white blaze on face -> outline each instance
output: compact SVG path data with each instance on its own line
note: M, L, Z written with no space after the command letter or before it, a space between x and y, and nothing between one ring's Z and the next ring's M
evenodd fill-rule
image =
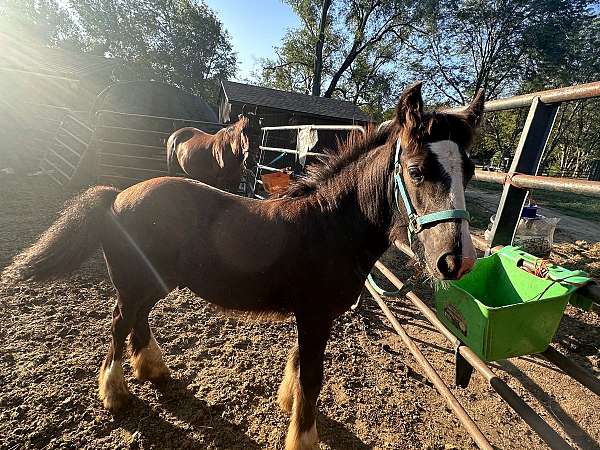
M454 141L448 140L444 140L430 144L430 149L437 157L438 161L447 173L451 179L450 194L450 208L457 209L466 209L466 205L464 193L464 187L463 160L458 146ZM472 258L473 262L476 258L476 253L470 236L468 222L465 220L461 220L461 238L462 242L463 258Z

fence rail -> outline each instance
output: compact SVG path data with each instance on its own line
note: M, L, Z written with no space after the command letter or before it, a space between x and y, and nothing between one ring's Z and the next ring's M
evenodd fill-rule
M133 118L150 119L162 120L179 122L194 123L206 125L210 125L222 128L223 124L207 121L201 121L192 119L182 118L178 118L162 116L146 115L142 114L128 113L116 111L106 110L99 110L95 113L97 117L103 115L113 115Z
M537 97L542 103L549 104L558 104L571 101L600 97L600 81L590 83L537 92L493 100L485 103L485 112L491 112L515 109L530 106L533 102ZM461 111L465 107L459 107L452 110Z
M484 109L488 112L514 109L529 106L529 112L509 169L507 173L477 171L476 177L479 181L499 183L504 186L494 223L491 230L486 255L494 246L511 244L521 216L521 212L531 188L589 195L599 197L599 182L553 177L544 177L538 176L543 154L554 124L561 103L566 102L600 97L600 81L533 93L486 102ZM462 111L464 108L452 108L451 111Z
M558 192L573 193L586 195L600 198L600 182L579 179L563 178L519 174L515 173L493 172L476 169L475 173L474 180L483 182L500 184L503 185L507 183L521 188L532 189L539 189Z

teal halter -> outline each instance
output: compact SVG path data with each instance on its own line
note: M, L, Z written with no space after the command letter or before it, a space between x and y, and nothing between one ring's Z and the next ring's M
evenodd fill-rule
M402 168L400 162L401 147L399 138L396 145L394 173L395 189L395 199L397 207L401 212L401 205L399 199L400 195L408 216L408 234L409 243L412 243L412 235L420 233L425 225L434 223L445 222L457 219L470 221L470 216L467 210L463 209L455 209L443 210L423 215L418 215L409 198L402 176Z

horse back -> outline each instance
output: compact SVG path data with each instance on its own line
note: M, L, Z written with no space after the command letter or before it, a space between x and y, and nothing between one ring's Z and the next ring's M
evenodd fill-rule
M258 201L230 194L193 180L171 177L151 179L135 185L120 193L113 205L113 218L119 225L103 245L110 274L120 278L112 282L133 287L136 279L151 279L160 274L161 283L172 289L178 286L187 287L210 302L228 309L264 311L282 308L274 306L282 296L276 294L283 288L279 278L273 276L273 268L283 268L282 264L293 260L283 254L290 239L287 227L277 221L269 220ZM139 269L151 265L153 270L145 270L142 278ZM248 299L259 300L249 304Z

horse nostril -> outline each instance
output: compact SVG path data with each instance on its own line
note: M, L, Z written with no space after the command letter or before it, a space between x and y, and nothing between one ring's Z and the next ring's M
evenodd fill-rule
M461 256L451 252L448 252L439 257L437 261L437 267L440 272L444 277L446 279L456 279L461 266Z

